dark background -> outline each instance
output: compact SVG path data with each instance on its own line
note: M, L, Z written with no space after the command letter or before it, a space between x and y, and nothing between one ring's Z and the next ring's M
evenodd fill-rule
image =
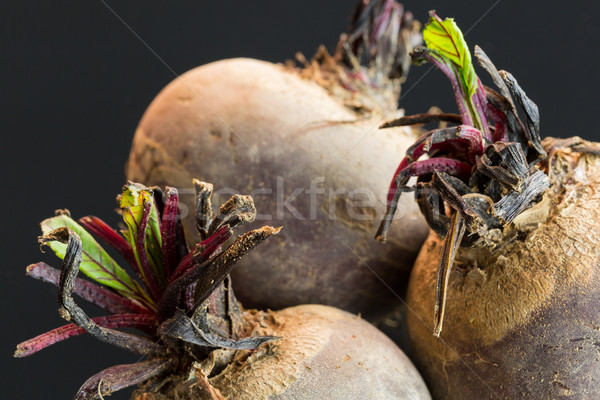
M321 42L331 49L344 29L354 1L226 1L218 2L94 1L2 2L0 6L0 76L2 144L2 256L0 279L2 297L0 398L71 398L87 377L112 364L135 362L138 357L83 336L55 345L27 359L12 359L13 348L19 342L63 324L57 315L56 288L24 277L25 266L42 259L58 267L60 263L49 254L41 254L36 243L39 222L58 208L69 208L75 217L95 214L115 225L119 218L113 213L114 199L124 181L123 169L135 127L147 105L165 84L192 67L223 58L246 56L278 62L293 57L297 50L311 56ZM429 9L436 9L441 17L454 16L470 45L480 44L499 68L511 71L540 108L542 136L566 137L576 135L598 140L596 95L599 87L598 1L549 2L545 1L406 1L405 5L424 23ZM447 111L455 111L450 86L440 72L414 67L405 85L401 105L409 113L424 112L434 103ZM128 398L123 393L112 398ZM135 36L122 21L140 36ZM481 80L489 82L484 72Z

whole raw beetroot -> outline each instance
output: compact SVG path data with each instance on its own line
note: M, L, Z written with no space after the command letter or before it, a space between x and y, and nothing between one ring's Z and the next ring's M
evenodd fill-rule
M399 4L386 0L360 3L350 35L343 36L333 58L323 50L302 69L248 59L232 59L215 62L189 71L167 86L150 105L137 128L127 168L127 178L151 185L174 185L185 188L192 177L218 181L235 192L251 193L264 214L256 219L284 225L285 229L276 239L265 245L260 256L248 255L233 273L236 293L250 307L277 309L304 303L326 304L361 313L371 319L386 315L395 303L380 279L399 292L405 287L409 270L427 231L412 199L407 198L400 205L396 224L385 247L372 241L372 233L385 209L385 193L396 160L414 140L410 128L377 129L383 117L395 115L400 82L407 69L407 53L419 37L410 13L403 13ZM195 223L189 214L188 227Z
M249 329L245 334L277 336L281 338L255 350L215 350L205 362L195 364L192 368L190 377L169 390L143 391L138 395L137 400L203 399L200 382L208 382L222 397L215 395L214 400L229 399L249 400L254 399L329 399L334 400L357 399L387 399L426 400L431 398L421 377L410 361L392 341L365 320L335 308L318 305L302 305L274 312L250 311L244 313L244 323Z
M452 19L442 20L432 11L430 21L423 31L427 47L415 49L413 56L416 62L430 61L451 79L461 115L457 125L424 133L409 150L397 170L392 187L407 187L409 177L418 176L418 184L411 187L433 232L422 249L413 269L408 290L408 327L414 358L434 396L440 399L595 399L600 391L598 346L600 342L600 226L597 221L600 216L600 145L577 138L540 140L539 110L510 73L498 70L480 48L475 48L475 58L491 76L497 90L482 85L471 63L471 56L462 34ZM379 232L383 234L390 223L385 219ZM395 123L411 122L405 118Z
M119 200L125 227L121 235L97 217L84 217L77 222L64 210L58 215L42 222L43 235L39 243L48 245L64 261L61 271L41 262L28 266L27 273L32 277L58 286L59 315L70 323L20 343L14 357L28 357L45 348L74 336L88 334L100 340L140 355L135 363L110 366L89 378L76 393L75 400L98 399L130 386L139 385L144 388L140 398L221 400L226 399L345 399L356 396L366 399L430 399L427 388L412 363L393 342L372 325L357 316L328 306L304 305L277 311L244 310L235 297L228 274L238 260L281 230L267 225L240 236L229 246L226 242L241 223L254 221L256 210L251 197L236 195L220 206L217 213L212 212L211 200L213 185L195 180L198 203L203 205L197 214L199 233L203 240L192 249L187 247L180 219L178 191L173 188L150 188L131 182L125 186ZM110 245L127 260L135 277L115 262L90 233ZM108 314L92 318L75 302L74 294L102 308ZM84 272L91 280L76 277L80 271Z
M593 399L600 391L599 371L600 315L600 226L597 222L600 217L600 157L567 151L557 153L551 163L554 185L545 193L542 201L519 216L505 237L503 245L494 249L468 248L459 251L456 260L457 270L450 275L447 292L447 303L441 340L431 334L435 297L436 278L442 246L440 238L433 232L425 243L415 264L409 286L408 305L416 314L408 313L408 326L416 362L436 398L445 399L545 398Z

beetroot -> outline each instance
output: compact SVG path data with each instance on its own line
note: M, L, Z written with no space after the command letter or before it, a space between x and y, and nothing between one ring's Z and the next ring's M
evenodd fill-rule
M482 85L473 68L468 47L452 19L442 20L432 12L430 22L423 31L427 48L417 48L412 55L417 62L430 61L451 79L460 111L459 125L426 132L407 152L397 171L392 188L406 188L410 176L418 176L418 183L412 189L432 230L414 265L408 289L408 326L415 362L429 384L434 397L441 399L595 398L600 391L598 351L600 340L600 280L598 234L600 145L577 138L540 140L539 110L510 73L498 70L480 48L475 48L475 56L482 67L490 73L498 91ZM382 223L380 232L384 235L389 223L389 218ZM391 124L411 123L409 117ZM394 212L391 202L387 217ZM428 160L419 159L427 153Z
M323 49L301 69L249 59L232 59L215 62L187 72L166 87L149 106L137 129L127 167L127 178L148 184L186 187L192 176L217 181L234 192L252 193L264 215L258 219L284 225L286 230L264 245L260 256L251 254L240 263L233 273L236 293L248 306L274 309L306 303L331 305L375 319L388 314L395 305L381 279L398 292L403 292L409 270L427 231L412 199L407 198L399 205L398 222L392 229L386 247L371 241L371 233L385 210L386 187L398 155L415 139L409 127L398 127L383 131L377 128L384 116L393 116L402 80L408 69L408 53L419 39L418 24L395 1L360 1L349 33L343 36L333 57ZM194 223L191 213L184 222L189 228ZM191 207L190 198L184 202Z
M164 394L140 393L136 399L202 398L194 382L205 379L226 398L243 400L260 398L287 399L430 399L427 388L411 363L392 341L366 321L348 313L331 307L318 305L302 305L275 312L244 312L244 318L249 332L282 337L256 350L245 350L235 351L217 350L210 355L207 361L192 366L193 378L181 382Z
M58 215L43 222L40 243L49 246L64 261L61 271L43 263L36 263L27 268L28 275L58 286L59 315L71 323L19 344L15 353L16 357L29 356L57 342L86 333L100 340L141 355L138 362L110 367L89 378L77 392L75 399L96 399L135 384L144 386L139 398L233 399L256 398L307 399L316 398L344 399L357 393L363 398L385 398L430 399L428 391L413 365L393 342L365 320L334 308L317 305L305 305L274 312L269 311L243 310L235 298L228 274L237 261L279 230L268 226L253 230L228 243L237 225L255 220L256 212L251 197L235 195L214 213L211 205L212 185L195 180L197 210L196 217L197 228L202 241L191 250L187 248L181 223L178 192L174 189L149 188L131 182L125 186L119 201L125 226L122 236L96 217L84 217L77 224L64 209ZM132 277L99 245L90 232L112 246L128 261L136 276ZM107 311L108 315L92 318L74 301L73 293ZM76 276L80 270L96 283Z
M426 378L435 397L440 399L505 398L551 398L590 399L600 392L598 352L600 341L600 247L598 241L600 230L595 222L600 208L597 192L600 174L600 157L593 155L586 155L566 149L557 153L551 163L553 182L540 203L521 214L503 237L503 244L495 248L467 248L459 250L456 260L457 270L450 274L447 293L448 297L441 340L434 337L428 324L433 318L436 276L442 244L436 233L431 234L416 261L409 285L408 304L415 314L408 315L409 330L416 361Z

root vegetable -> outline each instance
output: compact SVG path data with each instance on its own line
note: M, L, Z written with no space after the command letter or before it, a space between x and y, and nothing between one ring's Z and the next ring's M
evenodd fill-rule
M431 334L435 296L436 276L442 244L437 234L432 233L424 245L414 267L409 284L408 305L416 314L409 313L407 322L416 363L429 384L435 399L480 399L551 398L594 399L600 391L598 354L600 342L600 250L600 206L598 189L600 185L600 157L565 150L556 154L552 164L558 175L542 201L519 216L510 232L505 235L502 246L495 249L476 248L460 249L455 262L458 268L450 276L447 293L448 301L441 340Z
M238 237L230 246L225 244L239 224L255 220L256 211L251 197L235 195L213 214L211 201L212 185L195 180L197 210L196 222L202 240L191 252L186 245L181 221L177 189L167 188L165 197L159 188L148 188L139 184L127 183L119 200L125 226L121 236L97 217L82 217L80 226L65 210L42 223L44 233L39 242L50 247L63 261L62 271L41 262L28 266L29 276L58 285L59 315L70 323L17 345L14 357L25 357L70 337L87 333L102 341L133 352L142 356L138 362L110 367L89 378L78 391L75 398L83 400L97 399L124 388L139 384L145 386L140 398L207 399L215 400L255 398L310 399L318 398L345 399L355 393L363 398L392 399L431 399L422 379L408 359L394 343L369 323L355 316L331 307L316 305L306 305L275 312L243 311L234 294L228 274L237 261L280 230L266 225ZM132 277L99 245L90 232L115 248L129 263L136 276ZM74 301L73 293L107 311L110 315L92 318ZM76 277L80 270L97 283Z
M409 270L427 231L412 199L407 198L399 205L398 222L389 236L388 245L382 246L372 241L370 235L384 211L386 189L394 163L414 139L410 128L399 127L383 131L377 128L383 117L396 108L400 82L407 69L406 56L419 36L410 13L403 13L399 4L386 0L360 3L351 33L343 37L333 58L323 48L314 60L301 69L249 59L234 59L219 61L189 71L167 86L151 104L141 120L136 132L127 168L127 178L148 184L186 187L193 176L216 181L236 192L252 193L263 214L261 221L274 221L286 227L283 232L264 246L260 256L249 254L233 272L236 293L247 306L276 309L306 303L317 303L335 306L376 319L389 313L395 304L380 279L399 292L404 291ZM194 224L191 214L184 220L188 228Z
M418 176L418 185L414 188L419 204L432 230L414 265L408 289L408 327L415 362L423 374L435 399L558 399L594 399L600 391L598 346L600 342L600 254L599 223L600 145L577 138L539 140L539 111L509 72L498 71L480 48L475 48L475 55L482 67L490 73L498 91L483 86L475 73L467 45L452 19L442 20L432 12L430 22L423 31L427 48L417 48L413 54L415 61L431 61L451 79L461 114L459 125L431 131L425 134L409 149L396 174L391 190L407 185L409 176ZM385 218L378 233L383 236L391 221ZM393 215L395 196L389 205L387 216ZM412 123L410 117L389 124ZM430 159L419 160L426 153Z
M356 316L332 307L317 305L302 305L274 312L246 312L244 316L249 333L282 337L256 350L225 351L217 349L205 363L198 363L192 369L195 378L181 382L165 394L139 393L137 399L160 400L179 398L193 399L200 398L194 383L208 376L208 382L226 398L243 400L258 399L347 399L351 398L370 399L431 399L422 379L407 357L384 335L370 324ZM226 360L226 365L219 364Z

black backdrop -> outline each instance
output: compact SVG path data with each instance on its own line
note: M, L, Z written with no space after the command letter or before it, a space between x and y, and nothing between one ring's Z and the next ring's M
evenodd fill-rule
M135 361L137 357L85 337L68 340L27 359L11 359L16 343L63 323L58 317L55 288L24 277L25 265L41 260L60 265L50 254L41 254L36 243L39 221L51 215L55 209L68 207L76 217L94 213L115 224L118 218L112 213L114 197L124 182L123 168L137 121L156 93L178 74L198 65L223 58L246 56L278 62L294 56L296 50L310 56L321 42L332 48L345 25L354 1L224 1L220 2L95 1L5 2L0 5L2 158L2 258L0 273L2 301L0 398L70 398L87 377L110 365ZM510 70L541 109L542 136L600 138L596 125L599 58L598 2L573 0L566 2L500 0L496 1L406 1L406 6L423 22L429 9L436 9L441 17L453 16L465 32L468 43L481 45L499 68ZM425 112L433 103L449 111L455 110L449 85L441 74L433 70L420 80L428 67L412 68L401 105L408 113ZM123 393L112 398L128 398Z

